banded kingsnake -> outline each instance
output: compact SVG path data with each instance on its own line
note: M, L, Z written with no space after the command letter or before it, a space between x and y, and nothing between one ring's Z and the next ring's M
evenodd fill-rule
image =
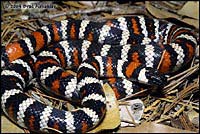
M75 20L71 19L58 22L45 26L23 39L9 44L2 48L1 62L5 67L1 73L2 108L5 113L10 118L21 126L35 131L42 130L47 127L54 128L63 132L85 132L98 124L104 116L106 109L106 104L105 95L102 89L102 83L98 78L105 77L109 78L108 82L113 85L117 98L122 98L140 90L140 86L138 83L143 83L154 86L163 86L166 79L164 75L176 71L190 61L194 55L195 47L198 44L196 38L189 28L185 28L166 22L139 16L133 16L131 17L121 17L103 22L94 22L86 20ZM45 87L46 90L81 104L84 107L70 112L56 109L41 103L31 98L23 92L27 83L31 80L33 76L36 77L41 86ZM77 77L74 77L62 68L73 67L77 70ZM37 51L42 51L35 57ZM136 83L132 83L134 80Z

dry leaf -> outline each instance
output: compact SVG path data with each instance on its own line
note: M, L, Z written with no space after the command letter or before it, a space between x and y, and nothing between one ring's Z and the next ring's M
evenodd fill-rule
M166 19L167 18L174 18L188 24L193 26L198 29L199 29L199 20L190 18L182 18L183 15L177 14L170 12L166 11L168 10L159 9L151 5L152 4L148 1L146 1L145 4L146 7L149 12L154 16L158 18ZM195 13L197 9L195 8L194 8L195 12L194 10ZM185 9L186 11L186 8ZM199 13L199 10L198 11Z
M199 119L198 121L199 117L199 113L193 110L190 110L190 112L189 110L187 114L189 119L193 124L198 126L199 124Z
M92 7L97 4L98 1L77 1L80 3L84 5Z
M168 12L165 10L159 9L154 7L154 5L153 7L149 1L146 1L145 4L146 7L149 12L154 16L158 18L166 18L170 17L177 18L181 18L179 16L173 13Z
M75 1L63 1L64 4L74 7L82 9L87 8L87 6L81 4Z
M115 94L111 87L107 84L104 84L104 90L106 97L106 107L107 109L106 114L101 124L94 129L90 131L89 132L89 133L93 133L98 132L102 130L114 129L120 125L120 119L119 108Z
M193 18L200 20L199 19L199 1L189 1L176 13L183 15Z
M1 116L1 125L2 123L1 128L1 133L8 133L12 132L19 133L24 133L23 129L22 129L17 126L12 122L5 117L6 116Z
M130 132L139 133L196 133L192 131L178 129L170 127L166 125L158 124L151 122L147 122L149 123L142 123L140 126L134 127L121 128L116 132L119 133L132 133Z

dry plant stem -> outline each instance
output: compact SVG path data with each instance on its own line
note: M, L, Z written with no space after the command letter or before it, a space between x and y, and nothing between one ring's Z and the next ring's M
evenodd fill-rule
M172 104L168 106L165 110L163 114L166 114L170 109L171 111L172 106L173 107L178 103L189 93L197 89L199 85L197 84L193 84L195 85L191 85L184 89L180 92L178 97L174 99L172 103L170 103Z
M11 22L6 26L1 34L2 38L2 41L6 36L11 30L12 29L18 25L23 26L23 27L25 26L20 24L25 23L26 23L37 20L38 19L31 19L33 20L20 21L22 22L15 23L15 20L11 20ZM34 29L30 29L33 30L34 32Z
M157 112L158 113L160 105L161 105L161 102L158 103L160 104L158 104L153 112L144 122L145 123L149 121L155 116L156 116Z
M164 50L162 54L161 59L157 67L157 70L159 70L159 69L164 57L164 55L166 52L166 50Z
M20 23L26 23L38 20L39 19L29 19L31 20L26 20L18 22L18 23L22 24Z
M199 110L199 107L197 107L192 105L186 104L188 103L179 102L176 104L183 105L184 105L188 107L192 107L194 109ZM173 103L173 100L165 98L157 98L157 99L165 101L172 103ZM190 101L190 103L191 103L191 102Z
M33 23L27 23L27 25L29 25L32 29L33 27L34 31L37 29L37 26L33 25Z
M177 81L179 80L176 81L172 83L172 87L168 89L164 88L163 92L164 94L168 94L172 92L174 89L175 91L175 88L179 85L185 81L183 80L182 80L178 82ZM176 91L178 91L177 89Z
M5 30L4 28L1 34L1 39L4 40L4 38L7 34L8 33L10 32L10 28L11 30L14 25L14 22L12 20L5 28Z
M59 102L58 109L60 109L61 111L62 107L62 101L60 100Z
M8 12L10 13L6 13L2 14L3 20L6 19L7 16L15 16L20 14L17 12Z
M160 100L155 100L157 101L154 101L151 105L144 109L144 112L147 112L157 105L159 102L160 104Z
M148 89L144 89L144 90L138 92L128 96L117 101L125 101L125 100L138 95L139 94L143 93L147 91L148 91Z
M131 118L132 122L130 122L136 126L138 125L137 122L136 124L132 116L131 115L130 111L128 109L126 105L125 107L128 113Z
M82 9L87 8L87 6L79 3L79 2L72 1L68 1L64 2L63 0L63 4L69 5L70 7L81 8Z
M165 1L162 2L170 7L168 8L174 8L176 10L180 9L182 6L181 7L170 3Z
M30 133L30 131L26 129L22 129L24 130L24 133Z
M151 120L155 120L156 118L160 118L160 117L162 114L164 110L166 103L167 102L162 102L164 103L160 102L159 105L156 110L157 110L157 114L156 112L155 114L152 118Z
M16 34L16 32L14 33L13 34L7 42L6 44L9 44L13 38Z
M19 21L18 23L23 22L21 18L19 18L18 16L12 17L12 19L7 19L7 20L4 20L5 23L5 25L10 26L11 25L11 23L17 22L16 21ZM29 20L26 20L29 21ZM8 22L5 21L8 21ZM8 23L8 22L10 22Z
M165 91L164 93L168 95L177 93L178 91L178 89L174 89L170 91Z
M193 124L189 119L186 113L184 112L183 111L183 116L187 123L187 124L190 128L190 130L195 131L197 131Z
M168 89L166 88L164 88L163 93L168 94L170 94L173 90L176 91L174 90L178 91L174 88L176 87L185 81L184 78L182 81L181 79L185 77L183 76L182 78L178 79L178 80L171 83L170 86L172 86L172 87ZM190 71L189 75L193 74L196 70L195 70L191 72ZM186 77L189 77L187 75L186 73ZM182 88L184 89L187 87ZM197 82L192 82L195 83ZM181 80L181 81L180 82L180 80ZM178 83L177 84L177 82L178 82Z
M129 102L125 101L119 101L118 104L121 105L129 105Z
M195 99L193 102L189 102L191 105L196 105L192 108L197 108L198 111L199 109L199 105L198 102L196 103L195 104ZM187 103L188 101L189 100L182 100L183 103ZM196 101L200 101L198 100L196 100ZM198 107L196 107L197 105Z
M170 119L172 117L167 116L163 118L162 117L159 119L155 121L155 123L159 123Z
M31 91L38 95L45 97L49 99L51 99L61 102L59 101L64 102L69 102L64 100L63 100L55 98L56 97L52 97L41 93L37 92L37 89L35 93L35 91Z
M180 115L185 109L185 105L183 105L179 110L175 112L172 116L174 118Z
M112 7L99 7L92 9L78 10L71 11L58 13L53 15L50 15L46 16L50 19L51 19L62 16L66 15L79 14L84 14L98 12L102 11L106 12L107 11L119 10L121 9L114 7L116 8Z
M181 120L181 125L182 125L184 129L188 130L189 128L183 116L181 114L179 117L180 122Z
M46 128L46 130L50 130L58 133L64 133L54 128L46 127L42 128L45 130Z
M189 76L199 69L199 65L198 64L189 69L185 71L184 72L184 73L177 74L180 76L180 74L185 76L180 77L180 78L173 82L172 82L166 86L165 85L164 89L169 88L169 87L174 85L176 83L183 80L187 77ZM175 78L174 76L173 80ZM177 76L176 77L177 79Z
M199 67L199 65L197 64L192 67L178 74L167 79L167 81L169 81L181 76L190 71L194 69L200 68Z
M128 120L123 120L122 118L121 122L125 122L128 123L133 124L133 122ZM126 126L125 126L123 127L128 127Z
M193 66L194 66L195 57L193 57L192 62L190 68ZM188 84L188 80L186 80L184 87L185 89Z
M16 28L18 26L29 29L29 30L34 31L36 30L32 28L33 27L27 26L23 24L18 23L17 25L16 23Z

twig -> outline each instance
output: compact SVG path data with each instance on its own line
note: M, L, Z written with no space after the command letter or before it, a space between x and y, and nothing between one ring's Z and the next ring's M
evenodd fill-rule
M155 100L157 101L154 101L151 105L144 109L144 112L146 112L152 109L152 107L155 107L159 102L160 104L160 100Z
M163 114L166 114L170 109L171 111L172 106L173 107L184 98L187 94L187 93L191 92L196 89L197 89L199 85L195 84L193 85L191 85L181 91L179 95L180 95L180 96L174 99L171 105L168 106L165 110Z
M175 101L165 98L157 98L156 96L157 99L165 101L172 103ZM177 104L181 105L185 105L189 107L190 107L190 105L186 104L188 103L178 102ZM193 108L197 110L199 110L199 107L193 106L191 104L192 109Z
M13 38L16 34L16 32L13 33L13 34L7 42L6 44L9 44Z
M136 126L139 124L135 123L135 121L127 107L126 105L125 107L126 109L130 117L131 117L132 123L133 124Z
M65 12L58 13L53 15L49 15L45 17L49 17L47 18L51 19L62 16L66 15L79 14L85 14L97 12L104 11L105 12L109 11L120 10L120 8L114 7L98 7L91 9L77 10Z
M168 78L168 82L169 81L178 77L179 77L184 74L194 69L200 68L199 67L199 65L197 63L196 65L178 74L172 77Z
M164 121L167 120L168 120L172 117L167 116L163 118L161 115L161 118L155 121L155 123L159 123Z
M147 90L148 92L148 89L144 89L144 90L138 92L128 96L117 101L123 101L130 98L142 93L146 92Z
M44 127L43 130L47 129L48 130L54 131L58 133L64 133L54 128L46 127Z
M148 118L143 122L145 123L149 121L158 114L159 109L161 104L161 102L159 102L159 103L156 107L153 112L149 117L150 118Z
M34 31L36 30L29 26L25 26L24 24L17 23L19 24L16 24L16 28L18 26L26 28L32 30L30 31Z
M166 50L164 50L161 57L160 61L157 67L157 70L159 70L159 69L164 57L164 55L166 52Z
M1 36L2 41L7 34L8 32L9 34L10 30L14 25L14 21L12 21L5 27L6 28L2 31Z
M166 87L165 89L164 87L165 90L163 90L164 95L165 94L169 94L169 92L170 92L176 88L176 87L182 83L183 83L184 80L178 81L178 80L171 84L172 86L172 87L166 90Z
M180 81L191 75L192 74L195 72L199 69L198 67L199 67L199 65L195 65L195 66L185 71L184 71L184 73L177 74L180 76L180 74L182 74L183 75L184 74L185 75L180 78L179 79L171 83L164 87L164 89L168 88L169 87L174 85L174 83L177 83L178 81ZM177 78L177 75L176 75ZM185 74L185 73L187 73ZM175 77L173 79L175 78ZM169 80L169 79L168 79Z
M61 102L59 101L64 102L68 102L68 101L60 99L58 99L54 97L49 96L38 92L32 91L33 92L36 94L40 95L49 99L51 99Z
M194 65L195 57L193 57L192 62L190 66L190 68ZM188 80L186 80L184 87L185 89L188 84Z
M181 114L184 110L186 106L186 104L187 106L190 101L193 95L193 93L190 97L189 101L181 107L178 111L173 114L173 118L175 118L175 117L180 115L180 112Z

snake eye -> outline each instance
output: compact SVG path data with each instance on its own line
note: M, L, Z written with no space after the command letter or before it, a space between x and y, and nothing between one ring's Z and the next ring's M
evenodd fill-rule
M167 80L166 76L162 74L159 73L156 69L150 68L146 68L146 70L145 74L147 79L148 79L148 83L147 84L158 87L162 87L166 84Z

